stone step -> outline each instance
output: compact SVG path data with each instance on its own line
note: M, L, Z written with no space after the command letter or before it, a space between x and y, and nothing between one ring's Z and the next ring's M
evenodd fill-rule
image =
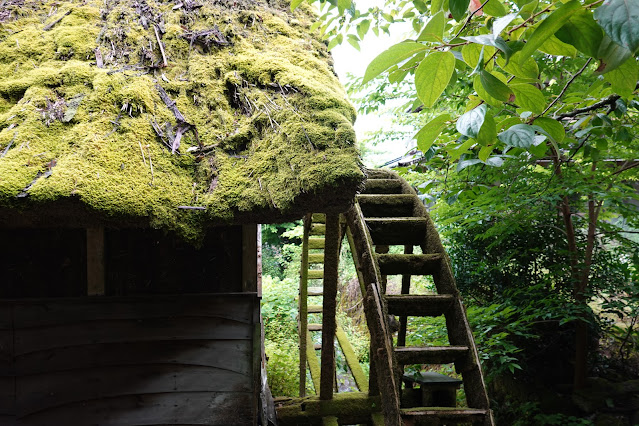
M428 316L434 317L444 315L449 308L451 308L455 300L454 295L386 295L385 298L389 315L410 316L419 316L423 317Z
M358 202L365 217L408 217L413 215L414 209L415 197L411 194L362 194L357 197Z
M400 365L419 364L450 364L466 356L469 350L467 346L435 346L431 347L396 347L395 352L397 360Z
M401 194L402 190L402 184L400 180L394 179L368 179L365 184L365 187L362 193L365 194Z
M377 259L381 275L402 275L406 274L415 275L432 275L438 272L443 258L442 254L378 254Z
M428 224L427 219L422 217L400 217L390 218L386 217L384 218L367 218L366 222L374 244L377 245L419 245L425 242L427 226Z

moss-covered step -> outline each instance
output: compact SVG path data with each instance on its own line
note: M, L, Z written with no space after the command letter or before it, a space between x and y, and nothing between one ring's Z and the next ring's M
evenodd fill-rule
M363 191L364 194L400 194L402 191L402 185L400 180L396 179L368 179L365 184L365 187Z
M325 243L325 242L324 238L311 237L308 241L308 248L311 249L324 249Z
M454 295L388 295L384 296L389 314L393 315L410 316L431 316L433 317L443 315L451 308L455 300Z
M367 217L406 217L413 216L414 212L414 205L416 198L411 194L362 194L357 197L357 200L363 213Z
M324 224L314 223L313 223L310 230L309 234L312 235L325 235L326 230L326 226Z
M374 245L419 245L425 242L426 235L428 224L428 220L423 217L396 217L392 218L366 218L366 224L368 227Z
M413 275L431 275L437 272L441 266L443 255L439 254L378 254L377 259L381 275L388 275L408 274Z
M389 170L381 169L366 169L365 172L368 180L369 179L393 179L395 178L394 173Z
M363 392L335 393L332 400L321 400L317 397L278 399L276 402L278 422L279 426L320 425L323 417L336 416L341 424L367 424L370 420L372 414L381 412L381 404L379 396L372 397Z
M308 276L307 274L308 279L323 279L324 277L324 271L322 270L308 270Z
M489 414L489 410L470 408L436 407L417 407L413 408L401 409L402 418L411 422L410 424L417 425L456 424L484 424L486 418Z
M448 364L453 363L467 356L469 348L465 346L433 346L431 347L396 347L394 350L398 364L402 365L419 364Z
M325 223L326 218L325 214L319 213L316 213L312 214L312 222L315 223Z
M314 253L309 253L308 258L308 263L311 264L320 264L324 263L324 254Z

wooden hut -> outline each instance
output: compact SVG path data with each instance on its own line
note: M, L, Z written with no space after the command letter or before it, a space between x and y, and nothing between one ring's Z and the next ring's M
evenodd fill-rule
M259 280L257 267L258 223L274 223L298 218L309 211L335 213L346 211L364 177L354 145L353 111L333 73L326 48L311 31L312 13L303 4L293 14L285 0L2 0L0 14L0 425L125 425L164 424L255 425L259 420L260 367Z

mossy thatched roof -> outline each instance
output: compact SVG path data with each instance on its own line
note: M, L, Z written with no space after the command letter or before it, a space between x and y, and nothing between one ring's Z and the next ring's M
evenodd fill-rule
M346 205L363 178L354 142L353 122L355 114L333 72L326 48L310 31L313 15L307 7L291 13L286 2L251 0L4 0L0 16L0 219L9 212L44 214L55 205L79 205L90 215L107 219L137 219L152 226L174 230L188 237L197 236L207 225L248 221L279 221L311 209L319 211Z

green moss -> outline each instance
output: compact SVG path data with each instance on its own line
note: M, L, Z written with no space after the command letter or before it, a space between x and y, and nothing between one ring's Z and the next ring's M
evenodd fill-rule
M49 17L49 7L37 3L0 28L0 152L11 146L0 160L0 205L11 206L26 189L33 206L63 198L76 197L93 210L115 216L148 217L151 225L176 231L188 238L196 238L207 224L231 222L238 213L268 214L293 210L298 196L348 184L354 188L363 178L351 128L355 113L333 73L325 46L307 32L313 15L305 5L294 13L258 2L245 9L208 3L191 12L175 7L177 2L146 1L155 17L162 15L162 40L168 67L161 67L163 60L150 15L146 15L146 28L131 1L87 0L80 7L72 1L58 1L58 12ZM194 131L185 132L178 156L166 149L153 126L166 135L177 132L176 117L158 95L157 83L163 87L187 121L195 127L201 144L211 147L203 157L189 153L198 146ZM223 38L189 42L187 34L218 29ZM76 113L68 120L62 120L67 103L78 94L83 96ZM180 205L202 205L206 211L182 211ZM61 18L48 32L43 27ZM104 66L98 69L98 54Z

